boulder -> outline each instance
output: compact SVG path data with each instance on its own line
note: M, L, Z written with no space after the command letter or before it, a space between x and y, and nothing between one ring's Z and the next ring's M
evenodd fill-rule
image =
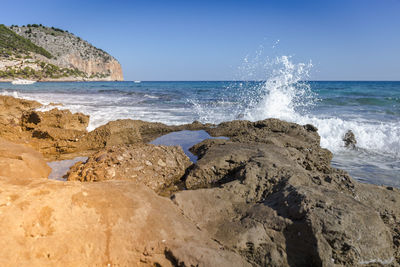
M20 125L21 121L21 117L24 112L29 111L42 106L39 102L22 99L16 98L9 96L0 96L0 123L5 124L10 123L16 125Z
M67 176L69 181L76 180L86 182L92 182L108 180L131 180L139 182L146 185L158 193L171 186L179 182L182 177L185 173L186 169L191 163L189 159L184 153L181 147L173 146L159 146L148 144L137 144L133 145L126 145L114 146L110 148L101 150L95 154L91 155L85 163L79 162L73 166Z
M85 132L87 127L89 123L89 116L81 113L76 113L72 114L69 110L60 110L56 108L49 111L42 112L38 111L28 111L23 113L22 118L22 126L29 129L39 129L43 127L48 128L53 128L67 130L72 130L81 131Z
M21 120L22 129L30 135L29 143L39 151L44 154L47 159L57 159L63 154L67 154L77 152L82 150L79 142L87 133L86 128L89 122L89 116L79 113L72 114L69 110L65 110L52 109L52 110L43 112L39 111L28 111L23 113Z
M0 96L0 136L8 140L15 142L21 142L21 140L25 140L29 139L29 134L25 133L21 128L21 117L24 112L32 110L41 106L41 104L35 101L33 101L16 98L9 96Z
M13 178L47 178L51 171L50 167L46 163L43 158L42 155L31 148L20 144L15 144L0 138L0 176L5 176Z

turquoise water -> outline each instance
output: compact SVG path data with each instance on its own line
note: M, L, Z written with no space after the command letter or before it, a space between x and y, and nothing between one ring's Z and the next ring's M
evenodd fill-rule
M220 81L172 82L86 82L64 83L37 83L29 86L13 85L9 83L0 83L0 94L18 97L37 100L45 104L62 103L64 108L89 114L91 118L88 131L112 120L123 118L139 119L174 124L188 123L197 120L215 123L236 119L258 120L273 117L302 124L311 123L317 127L321 136L321 145L331 150L334 154L333 165L348 170L353 177L370 183L400 186L400 82L324 82L318 81L304 82L285 73L263 81ZM342 137L347 130L351 130L356 134L358 150L348 150L343 146ZM50 105L43 109L50 109L55 107Z

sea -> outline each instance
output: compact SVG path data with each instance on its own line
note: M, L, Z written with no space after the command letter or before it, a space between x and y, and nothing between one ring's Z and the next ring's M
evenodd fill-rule
M276 118L301 124L312 124L318 128L318 132L321 137L321 146L330 150L334 154L332 166L348 171L352 177L362 182L391 186L400 187L400 81L313 81L305 79L307 71L307 64L295 64L287 57L281 57L263 79L253 80L213 81L149 81L99 82L40 82L30 85L13 85L9 83L0 83L0 94L38 101L45 105L40 110L49 110L56 107L90 115L89 131L110 121L120 119L136 119L153 122L160 122L170 125L190 123L196 120L205 123L218 123L237 119L255 121L270 118ZM349 129L354 133L357 141L355 150L344 147L343 136ZM52 105L59 102L62 106Z

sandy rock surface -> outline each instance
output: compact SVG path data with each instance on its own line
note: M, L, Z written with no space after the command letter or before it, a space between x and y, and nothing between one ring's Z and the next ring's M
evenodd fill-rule
M19 144L15 144L0 138L0 176L6 176L12 178L47 178L51 171L50 167L45 162L42 155L36 151L29 147Z
M4 266L153 266L173 266L176 261L183 266L197 265L202 266L250 266L241 257L227 250L216 242L210 239L207 233L198 229L191 221L183 216L178 208L167 198L160 197L146 186L127 181L115 181L96 183L62 182L47 180L31 180L0 177L0 210L1 214L0 221L0 262Z

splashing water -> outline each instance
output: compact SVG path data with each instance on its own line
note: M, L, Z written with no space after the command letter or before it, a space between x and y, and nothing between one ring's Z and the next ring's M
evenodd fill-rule
M227 87L227 91L232 92L237 95L227 94L218 102L206 105L192 102L193 106L201 121L217 123L234 119L242 119L254 121L270 118L276 118L300 124L312 124L316 126L321 137L321 146L330 150L334 153L333 165L349 170L353 176L359 179L377 183L376 176L380 176L379 181L388 184L400 186L400 124L398 118L393 121L374 118L357 111L357 105L350 110L343 111L326 108L322 100L318 98L316 92L311 90L311 83L307 82L312 65L311 63L293 63L290 57L286 56L277 57L273 60L262 63L258 52L254 59L254 64L246 57L240 71L249 71L249 77L253 80L260 71L255 68L263 69L265 79L251 82L245 80ZM344 147L343 137L348 130L352 130L356 136L358 151L350 151ZM232 103L232 99L237 100Z
M277 118L292 121L299 117L300 113L298 112L303 112L309 107L313 106L315 100L314 95L311 91L309 85L302 81L309 77L309 71L312 66L311 63L305 64L303 63L295 64L291 62L289 57L285 56L275 58L275 61L270 65L272 68L272 73L268 79L263 83L259 85L257 98L249 100L250 106L245 109L244 118L250 120L261 120L267 118Z
M304 64L305 63L294 64L288 56L284 56L278 57L270 61L268 58L264 63L260 59L261 55L259 51L253 59L245 58L243 65L240 69L242 81L233 83L225 88L225 94L217 101L205 103L192 99L188 100L197 115L199 121L203 122L216 123L237 119L244 119L253 121L260 120L267 118L278 118L284 120L294 121L309 108L313 106L316 99L309 86L304 80L309 77L309 71L312 67L312 63ZM265 80L262 79L252 80L261 75L269 78ZM244 74L247 70L249 74L247 78Z
M342 138L348 130L352 130L356 135L358 142L358 147L378 152L391 154L396 157L400 157L400 125L397 123L384 123L359 117L350 119L343 118L329 114L313 114L312 109L318 100L316 94L311 91L310 84L304 81L309 78L309 73L312 66L311 62L307 64L301 63L295 64L286 56L276 58L270 65L272 68L269 78L258 87L256 95L252 94L245 97L250 97L249 106L245 108L244 118L253 121L269 118L276 118L301 124L314 124L319 130L321 137L321 146L336 152L345 150Z

